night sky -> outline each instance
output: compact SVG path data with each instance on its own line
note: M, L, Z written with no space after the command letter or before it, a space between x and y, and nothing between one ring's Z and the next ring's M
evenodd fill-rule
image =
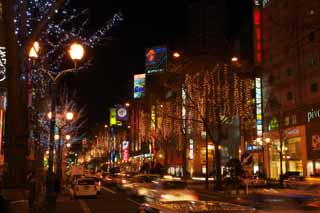
M97 47L93 50L88 50L87 57L93 57L93 64L88 71L84 71L76 76L67 76L67 80L71 87L77 94L77 100L80 105L85 105L88 118L88 127L97 124L108 123L108 109L118 103L122 103L131 98L132 90L132 82L133 74L144 73L144 52L146 47L162 44L172 43L185 37L187 33L187 0L173 1L164 0L160 1L139 1L117 0L92 0L88 1L82 0L76 3L78 8L89 8L90 29L95 29L101 25L116 12L120 10L123 14L124 20L108 34L106 39ZM233 0L227 1L229 15L228 20L230 34L235 34L244 24L248 23L250 14L250 0L237 1Z

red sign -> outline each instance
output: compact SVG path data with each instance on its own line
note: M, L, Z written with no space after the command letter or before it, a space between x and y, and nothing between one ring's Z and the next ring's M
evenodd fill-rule
M129 157L129 141L123 141L122 144L122 159L124 162L128 161Z
M254 50L254 61L256 65L260 65L262 61L262 21L261 4L256 4L256 0L255 3L253 10L253 28L254 36L253 41L254 39L254 46L253 44Z

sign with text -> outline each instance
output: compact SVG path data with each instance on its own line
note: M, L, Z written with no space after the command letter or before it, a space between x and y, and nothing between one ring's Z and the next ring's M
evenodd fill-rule
M146 74L151 74L156 73L163 72L166 70L167 62L167 48L164 46L160 46L158 47L148 48L146 51L146 55L145 68Z
M126 107L122 105L117 105L116 108L116 117L117 121L124 121L128 120L128 111L127 107Z
M129 157L129 141L123 141L122 144L122 161L126 161L124 162L128 161Z
M136 74L138 75L134 75L134 99L137 99L143 97L145 92L145 84L146 74Z

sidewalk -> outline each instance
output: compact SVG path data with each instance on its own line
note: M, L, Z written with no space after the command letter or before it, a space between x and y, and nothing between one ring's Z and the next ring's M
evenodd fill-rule
M38 207L33 213L53 213L57 212L58 213L71 213L75 212L79 213L83 212L83 211L78 201L74 199L71 199L71 196L67 193L62 193L64 194L59 194L59 195L56 201L56 205L54 209L48 209L46 205L44 203L43 205Z

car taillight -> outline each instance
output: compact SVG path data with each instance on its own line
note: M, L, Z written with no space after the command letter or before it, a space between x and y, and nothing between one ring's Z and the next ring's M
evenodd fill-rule
M109 178L106 178L106 180L111 181L113 179Z

